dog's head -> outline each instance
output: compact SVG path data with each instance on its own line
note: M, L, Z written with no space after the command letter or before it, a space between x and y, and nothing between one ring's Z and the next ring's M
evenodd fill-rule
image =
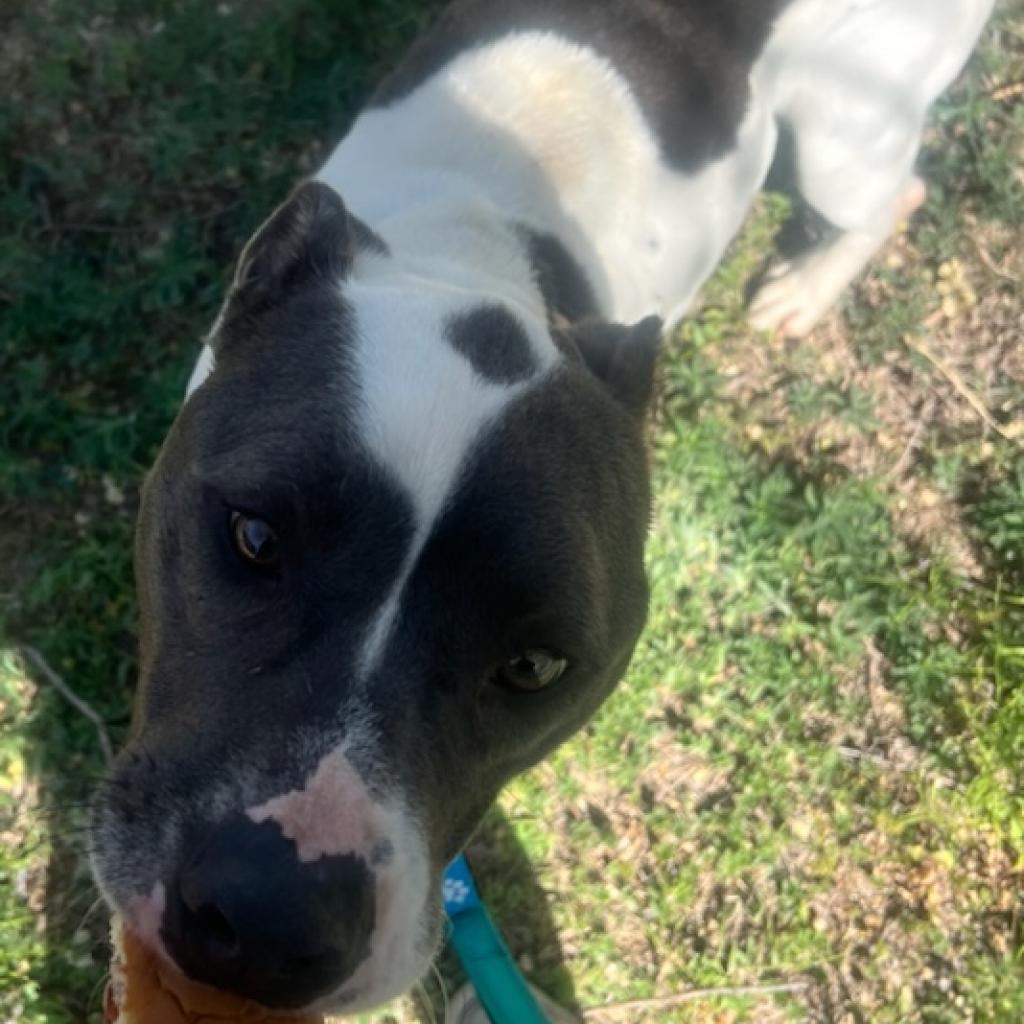
M141 615L140 678L131 736L96 804L92 855L101 890L146 941L192 976L276 1007L355 1010L379 1003L404 990L424 972L440 933L439 878L506 780L543 756L586 721L623 674L643 623L647 597L641 556L650 511L642 433L659 325L553 330L529 309L409 274L328 187L311 183L300 188L251 240L210 341L213 361L181 410L144 488L135 552Z

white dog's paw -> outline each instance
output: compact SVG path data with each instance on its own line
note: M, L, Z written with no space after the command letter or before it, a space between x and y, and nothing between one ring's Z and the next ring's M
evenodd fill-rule
M773 264L765 281L755 295L748 312L748 322L756 330L768 331L787 337L800 338L809 333L834 300L842 284L837 289L822 271L827 269L819 254L811 254L804 258L792 261L780 261Z
M753 328L796 338L807 335L837 299L844 289L862 270L895 226L912 214L927 196L925 184L917 177L910 179L875 225L869 229L842 232L792 261L775 261L749 307L748 321Z

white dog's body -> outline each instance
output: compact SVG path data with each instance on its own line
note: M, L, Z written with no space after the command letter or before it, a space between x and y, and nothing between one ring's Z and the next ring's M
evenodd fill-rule
M992 7L993 0L797 0L784 11L751 75L751 100L734 150L692 175L674 170L661 159L659 145L621 75L597 53L549 34L523 33L463 54L405 99L363 114L317 176L343 194L349 206L419 273L530 305L543 317L543 305L514 240L501 241L510 219L556 234L588 275L603 316L626 324L654 312L671 324L679 319L735 234L769 169L782 119L797 137L799 186L810 205L843 231L870 236L870 249L851 266L829 267L827 257L801 267L792 280L776 279L793 299L759 324L774 328L799 309L819 315L892 228L909 185L927 107L960 70Z

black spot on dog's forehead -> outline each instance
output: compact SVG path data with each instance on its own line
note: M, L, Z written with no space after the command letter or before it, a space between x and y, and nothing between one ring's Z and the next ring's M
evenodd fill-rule
M451 317L445 326L445 334L448 342L470 362L476 372L487 381L507 385L526 380L536 372L538 364L525 330L510 311L496 304L488 303Z

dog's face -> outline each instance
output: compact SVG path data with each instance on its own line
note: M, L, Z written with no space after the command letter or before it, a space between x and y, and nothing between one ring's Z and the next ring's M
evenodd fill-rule
M439 879L505 781L546 754L588 718L624 673L647 608L642 553L649 512L642 425L658 325L566 331L557 338L521 311L402 275L331 190L311 183L299 190L250 243L214 335L215 367L186 402L145 485L135 550L141 613L141 666L131 737L96 805L92 856L102 891L142 937L191 976L280 1008L355 1010L380 1003L408 987L424 972L440 931Z

